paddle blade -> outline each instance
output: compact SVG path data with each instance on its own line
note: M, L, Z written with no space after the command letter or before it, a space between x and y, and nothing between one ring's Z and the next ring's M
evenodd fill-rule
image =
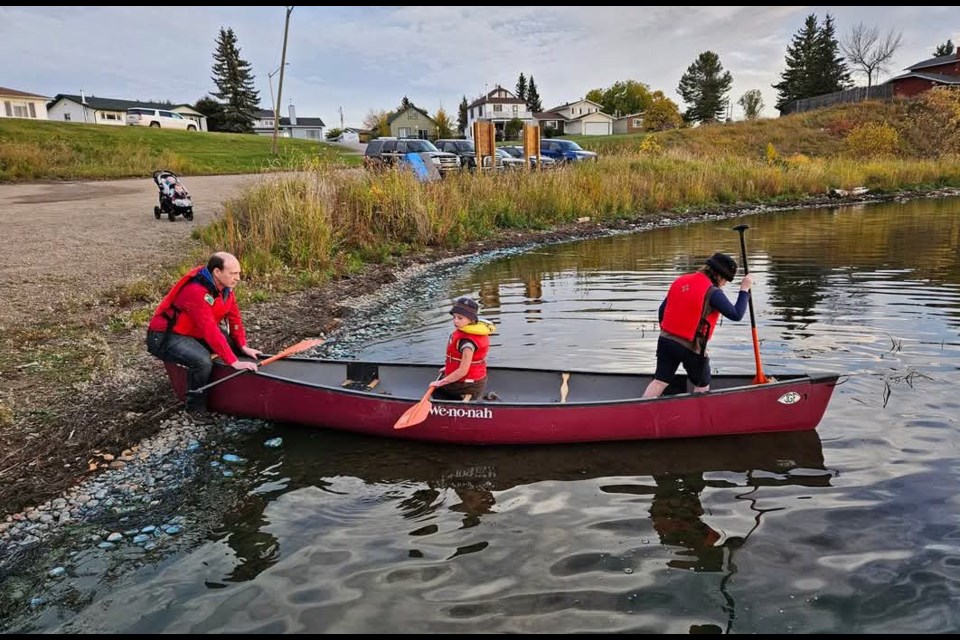
M258 363L260 366L264 366L278 360L315 347L323 343L323 339L308 339L299 342L264 360Z
M424 421L429 414L432 408L432 404L430 398L435 388L430 386L421 400L404 412L394 425L393 429L401 429L416 425Z

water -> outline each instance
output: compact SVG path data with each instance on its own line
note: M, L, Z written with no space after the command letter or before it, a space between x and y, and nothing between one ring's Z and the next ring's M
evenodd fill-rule
M34 628L119 632L835 632L870 633L951 632L960 628L960 500L957 496L960 363L960 201L950 199L771 214L553 246L487 263L465 273L425 307L397 309L399 329L363 349L364 358L440 362L450 325L449 301L460 294L478 296L485 316L499 324L489 359L496 365L636 371L653 370L658 306L669 283L717 249L739 257L739 238L729 227L745 221L764 371L846 373L817 432L681 441L479 449L376 440L283 426L281 450L263 449L259 435L248 445L255 488L240 499L231 519L190 552L153 563L93 589L91 604L45 614ZM713 368L720 373L752 373L755 365L748 321L720 325L711 344Z

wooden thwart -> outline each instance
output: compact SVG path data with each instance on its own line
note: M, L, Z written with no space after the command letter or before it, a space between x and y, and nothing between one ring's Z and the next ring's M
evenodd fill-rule
M567 398L569 391L569 387L568 383L570 375L568 372L563 372L561 376L562 380L560 390L560 404L566 403Z

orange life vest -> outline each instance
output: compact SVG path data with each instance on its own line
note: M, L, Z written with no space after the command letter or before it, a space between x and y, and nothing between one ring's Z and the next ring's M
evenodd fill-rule
M681 341L698 353L702 353L715 328L720 313L709 306L709 298L716 287L707 275L701 272L695 272L677 278L672 284L668 292L663 317L660 324L662 331Z
M483 379L487 376L486 365L486 357L489 350L489 337L484 335L469 334L457 329L451 335L447 345L444 375L449 375L458 369L463 355L458 349L461 340L468 340L477 346L472 355L471 365L463 381L474 381Z

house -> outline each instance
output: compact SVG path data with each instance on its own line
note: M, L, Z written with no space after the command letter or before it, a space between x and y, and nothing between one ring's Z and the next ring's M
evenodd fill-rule
M38 119L47 120L46 102L50 99L48 97L3 87L0 87L0 103L2 107L0 111L0 117Z
M436 121L425 111L412 104L394 114L387 120L391 136L401 138L435 139L439 136Z
M277 129L277 136L319 141L323 140L322 130L325 125L320 117L297 117L295 107L292 103L288 108L289 117L281 117ZM275 128L275 112L271 110L258 109L255 113L256 120L253 126L253 132L259 135L272 136Z
M894 97L906 97L913 96L938 86L960 86L960 48L954 53L949 55L930 58L908 67L906 73L888 80L886 84L892 84Z
M495 89L470 103L467 108L466 137L472 139L473 125L477 120L484 120L493 122L498 139L504 139L504 135L506 123L516 118L526 124L535 124L534 114L529 111L525 101L499 85Z
M126 113L128 108L137 108L160 109L172 111L196 122L198 130L207 131L206 116L186 104L173 105L168 103L148 102L86 96L82 91L80 95L58 94L46 106L48 120L126 126Z
M541 113L536 113L536 119L543 130L554 129L553 135L612 135L613 129L614 117L602 112L602 105L589 100L582 99L574 102L558 106Z
M643 124L644 116L643 112L639 112L632 114L619 117L614 120L613 129L613 134L624 134L641 133L644 131Z

